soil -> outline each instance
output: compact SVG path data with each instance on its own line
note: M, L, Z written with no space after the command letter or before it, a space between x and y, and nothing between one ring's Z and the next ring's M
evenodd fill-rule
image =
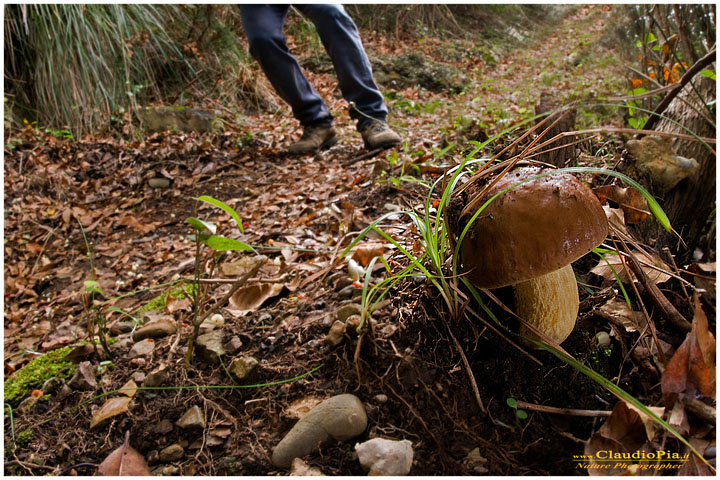
M120 340L111 345L111 364L92 354L81 358L98 366L96 390L74 390L67 396L50 395L28 410L5 416L6 475L92 475L106 456L121 445L128 430L131 445L143 455L156 474L207 475L284 475L270 461L273 449L295 422L287 408L298 399L351 393L363 400L368 416L368 430L352 441L325 446L304 460L327 475L365 475L354 453L354 444L375 437L411 440L415 452L411 475L585 475L573 459L606 418L601 414L587 417L552 414L526 408L529 417L521 420L506 400L589 411L611 411L617 400L610 392L547 352L513 345L472 314L452 321L437 290L423 277L396 282L360 333L348 330L339 346L328 346L324 341L338 307L350 302L342 287L350 285L346 262L337 255L361 229L393 207L422 207L426 190L408 181L395 186L387 176L401 176L401 167L425 178L436 179L438 170L417 168L443 143L433 123L438 111L415 116L398 114L397 123L408 140L406 146L357 161L365 152L347 114L337 113L342 143L313 157L289 158L281 152L298 128L287 115L249 117L247 128L254 140L239 146L236 134L154 134L135 142L97 140L67 141L24 131L22 144L5 155L5 346L6 376L32 358L32 352L53 349L87 339L84 282L93 276L113 306L132 312L163 291L162 285L178 277L192 278L194 248L185 219L191 215L216 221L219 233L265 249L260 252L278 263L285 287L282 293L244 316L223 309L225 341L236 335L243 343L238 354L253 356L260 362L250 377L237 383L217 361L183 361L190 326L183 326L179 351L171 352L175 335L157 339L150 359L128 359L129 344ZM662 403L657 381L627 353L640 334L619 330L588 308L563 347L575 357L651 406ZM578 8L533 46L518 50L483 76L492 81L488 98L521 89L529 80L527 57L539 58L573 40L577 27L600 38L611 13L601 6ZM148 373L163 362L169 366L168 390L139 390L126 413L90 430L89 420L105 399L97 396L122 387L136 372ZM198 209L195 197L208 194L235 207L245 223L242 235L222 212L207 206ZM408 216L388 220L384 229L409 248L417 244ZM208 425L204 431L186 431L173 424L194 404L202 408ZM577 276L592 290L606 285L590 271L597 259L585 257L574 264ZM185 448L182 459L160 462L157 452L177 442ZM658 331L677 348L685 335L660 321ZM447 118L463 109L468 97L448 97ZM387 249L386 258L396 269L409 261L397 249ZM10 450L11 432L33 431L29 441ZM611 346L601 349L594 337L600 331L613 331ZM503 309L487 302L511 331L518 326ZM328 73L310 76L321 91L333 82ZM210 291L210 304L222 298L230 285L219 285ZM190 308L168 309L170 316L187 323ZM679 292L670 297L692 319L692 310ZM150 188L149 177L170 178L169 188ZM104 309L110 327L126 318ZM460 351L466 356L479 392L474 391ZM329 94L332 111L342 112L341 99ZM522 105L532 105L541 92L527 92ZM217 444L208 444L208 431L223 431ZM381 48L382 42L368 33L367 48ZM582 69L563 75L562 83L588 72ZM437 96L405 90L421 102ZM91 268L83 235L95 251ZM518 102L507 101L509 116L518 111ZM209 388L224 385L260 385L252 388ZM468 454L478 448L481 458L470 462ZM499 290L495 295L507 301L510 290Z

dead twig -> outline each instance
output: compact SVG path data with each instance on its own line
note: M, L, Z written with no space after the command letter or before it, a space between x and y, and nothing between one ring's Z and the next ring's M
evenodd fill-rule
M517 401L518 408L546 413L575 416L594 417L601 417L610 416L612 412L605 410L592 410L574 409L554 407L534 404L521 401Z
M685 332L691 331L691 324L667 299L654 282L650 280L642 269L633 255L628 253L628 265L638 280L643 286L649 295L652 302L675 327Z

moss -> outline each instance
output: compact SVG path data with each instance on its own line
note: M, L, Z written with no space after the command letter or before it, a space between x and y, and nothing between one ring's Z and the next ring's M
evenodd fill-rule
M60 370L73 364L65 359L72 350L71 346L55 350L32 360L26 365L7 379L4 383L4 401L14 407L34 390L40 388L45 381L51 377L60 375ZM60 376L67 378L73 373L74 369L69 369Z
M189 284L181 284L170 288L169 288L160 295L150 300L137 311L137 315L144 313L154 311L160 311L164 310L167 304L167 300L169 296L176 298L186 298L188 294L192 294L193 289L193 285Z
M32 438L33 434L32 429L27 429L18 433L15 440L15 444L20 447L26 447L30 442Z

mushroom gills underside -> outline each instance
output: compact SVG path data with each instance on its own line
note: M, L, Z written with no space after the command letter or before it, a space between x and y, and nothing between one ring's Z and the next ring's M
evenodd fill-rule
M515 293L516 311L518 316L544 333L559 344L565 340L573 330L578 313L579 301L578 290L572 265L568 264L560 269L530 280L514 285ZM537 335L533 334L530 330L522 326L520 334L537 339Z

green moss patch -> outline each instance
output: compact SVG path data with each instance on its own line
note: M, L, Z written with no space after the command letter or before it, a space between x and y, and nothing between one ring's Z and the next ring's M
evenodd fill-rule
M9 377L4 383L4 401L14 407L31 393L35 389L39 389L46 380L54 376L58 376L61 369L72 365L72 362L65 360L66 356L72 351L72 347L65 347L50 352L32 360L21 369ZM61 376L67 379L73 373L74 369L70 369Z
M138 315L148 312L155 311L163 311L167 305L167 301L168 297L177 298L186 298L188 294L192 294L194 288L192 284L180 284L169 288L160 295L150 300L137 311Z

